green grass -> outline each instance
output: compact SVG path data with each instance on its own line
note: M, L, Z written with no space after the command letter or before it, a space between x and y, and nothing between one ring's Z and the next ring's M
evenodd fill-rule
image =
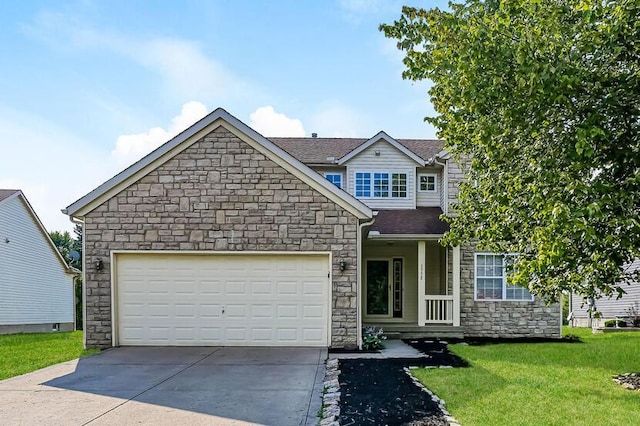
M82 331L74 332L34 333L0 335L0 380L23 374L58 363L70 360L98 352L98 350L83 350Z
M593 335L590 329L565 329L567 333L580 336L584 343L562 343L502 344L479 346L451 345L449 349L472 364L469 368L443 369L417 369L412 372L424 385L445 401L447 410L464 426L485 425L622 425L634 424L639 420L640 392L627 390L611 380L613 375L630 372L640 372L640 332L610 333Z

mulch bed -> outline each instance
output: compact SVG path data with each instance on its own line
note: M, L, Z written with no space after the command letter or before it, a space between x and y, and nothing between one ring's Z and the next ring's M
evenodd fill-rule
M466 362L448 351L446 344L436 341L426 342L422 340L420 350L429 356L424 358L378 359L340 359L340 374L339 378L341 390L340 411L340 424L344 426L349 425L408 425L413 426L448 425L444 414L427 393L419 389L403 369L412 366L445 366L460 367L467 366Z
M624 387L628 389L635 390L640 390L640 373L625 373L627 374L618 375L613 377L613 380Z

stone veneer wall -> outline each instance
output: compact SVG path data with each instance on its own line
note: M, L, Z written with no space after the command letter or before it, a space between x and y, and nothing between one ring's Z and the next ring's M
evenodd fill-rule
M357 339L356 297L357 283L357 218L285 170L231 133L220 127L86 215L84 230L86 265L86 316L85 329L87 347L110 347L112 338L110 255L111 250L205 250L228 251L331 251L333 255L333 290L331 331L333 347L355 347ZM99 257L103 262L103 269L97 272L93 261ZM341 260L347 261L348 269L341 272L338 265Z
M461 325L466 336L499 337L534 337L557 338L561 337L561 318L560 305L556 303L548 306L537 297L531 302L505 301L474 301L474 261L475 245L461 246ZM449 272L451 270L452 249L449 249Z

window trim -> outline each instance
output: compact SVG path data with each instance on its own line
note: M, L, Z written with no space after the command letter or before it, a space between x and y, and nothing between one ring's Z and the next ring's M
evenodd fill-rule
M509 253L476 252L474 255L473 271L474 281L474 302L511 302L530 303L535 301L535 297L531 294L531 299L506 299L507 291L506 268L503 261L502 288L502 299L478 299L478 279L477 268L478 256L501 256L503 257L515 255L511 253Z
M418 192L425 193L437 193L438 191L438 174L436 173L420 173L417 180L418 186ZM424 177L423 176L427 177L432 176L434 179L434 189L432 190L425 189L425 190L421 189L421 177Z
M343 181L344 183L343 173L339 172L324 172L323 174L324 178L328 180L329 182L333 184L338 188L342 189L344 188ZM327 178L330 176L339 176L340 180L340 185L336 185L335 182L332 181Z
M353 170L353 194L357 199L378 200L406 200L410 198L410 176L411 172L406 170L396 170L375 169L371 170ZM374 174L383 174L387 175L387 190L388 196L384 197L378 197L374 196L375 192L375 181ZM402 197L393 197L393 175L395 174L405 175L405 183L404 187L406 196ZM356 175L361 174L369 174L369 191L368 189L369 196L357 196L357 180Z

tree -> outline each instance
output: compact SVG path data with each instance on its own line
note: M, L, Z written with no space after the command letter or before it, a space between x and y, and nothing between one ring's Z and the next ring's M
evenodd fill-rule
M472 241L493 252L518 253L508 276L512 283L527 287L550 302L558 300L563 290L596 297L625 291L617 283L640 278L639 274L627 271L625 265L640 256L640 110L640 2L636 0L486 0L471 0L461 4L450 3L450 10L403 8L399 21L379 27L386 36L398 40L398 48L406 52L404 78L415 80L429 79L434 83L428 92L438 115L426 119L436 126L448 149L460 163L467 161L466 182L460 185L459 205L449 219L451 228L442 242L455 245Z
M83 229L81 225L76 224L74 228L75 238L72 238L68 231L61 232L55 231L50 232L50 236L55 245L67 263L69 265L79 270L83 269L82 258L82 253ZM82 275L77 275L74 280L74 290L76 302L75 304L76 314L76 329L80 330L83 329L82 316ZM72 250L79 254L75 259L71 254Z

